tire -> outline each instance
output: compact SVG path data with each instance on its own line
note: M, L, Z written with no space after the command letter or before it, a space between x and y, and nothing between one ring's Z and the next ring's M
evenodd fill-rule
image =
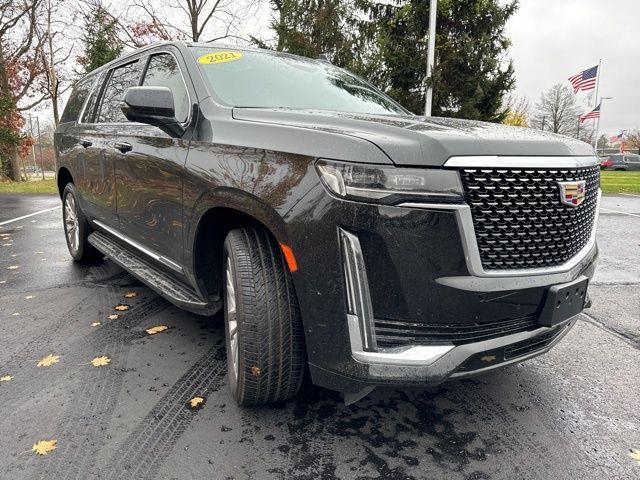
M88 237L92 229L81 210L78 203L77 196L73 183L68 183L64 188L62 197L63 207L63 226L68 249L73 260L79 263L92 263L99 259L101 255L88 241Z
M306 358L301 317L290 273L286 267L283 255L275 239L264 229L251 227L230 231L225 240L223 254L223 290L227 359L229 383L232 394L239 405L251 406L274 403L294 397L299 389L305 372Z

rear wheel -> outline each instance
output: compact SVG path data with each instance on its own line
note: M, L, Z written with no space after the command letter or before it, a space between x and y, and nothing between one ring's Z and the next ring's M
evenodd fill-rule
M99 252L88 242L88 236L92 231L91 227L79 207L77 197L73 183L68 183L65 187L62 198L63 204L63 223L68 250L74 261L82 263L92 262L98 259L100 256Z
M306 359L301 319L290 273L286 268L282 252L271 235L262 228L252 227L230 231L225 241L223 258L224 278L224 306L229 383L233 395L239 405L259 405L285 400L296 395L300 387L304 373Z

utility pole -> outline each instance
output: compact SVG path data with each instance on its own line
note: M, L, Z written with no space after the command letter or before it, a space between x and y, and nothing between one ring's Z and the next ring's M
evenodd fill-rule
M35 150L35 145L33 141L34 140L34 136L32 118L31 113L29 113L29 128L30 134L32 141L32 148L33 164L34 170L37 169L37 162Z
M541 130L544 131L545 129L546 119L546 115L543 115L542 122Z
M430 0L429 15L428 45L426 77L425 82L429 81L432 77L435 58L435 47L436 27L437 5L437 0ZM427 86L425 94L425 116L429 117L432 113L432 102L433 90L432 86Z
M40 117L36 116L36 123L37 127L38 141L39 153L41 170L42 176L42 180L46 180L45 179L42 149L41 139L41 135L39 123L39 118Z
M605 100L613 99L613 97L601 97L599 102L600 110L600 115L597 120L596 128L595 133L595 146L596 152L597 154L598 142L598 138L600 130L600 120L602 116L603 107L604 101Z

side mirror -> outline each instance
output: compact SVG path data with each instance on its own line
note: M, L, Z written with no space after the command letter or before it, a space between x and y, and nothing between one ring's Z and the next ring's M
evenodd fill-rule
M175 116L174 99L171 91L168 87L152 86L140 86L138 87L131 87L126 90L123 101L120 104L121 110L129 121L138 122L156 126L168 134L173 137L181 137L185 131Z

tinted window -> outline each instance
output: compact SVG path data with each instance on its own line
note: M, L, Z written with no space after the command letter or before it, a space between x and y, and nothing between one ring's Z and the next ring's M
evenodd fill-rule
M168 87L172 92L174 100L174 105L176 113L176 118L181 122L186 121L189 113L189 103L187 91L179 68L174 57L170 54L166 53L152 55L143 83L146 86L159 86Z
M97 80L82 113L81 123L92 123L94 120L94 115L95 111L96 103L103 81L103 75L100 75L99 79Z
M358 77L327 62L296 57L251 51L235 51L198 47L193 50L199 66L216 94L228 105L241 107L270 108L312 109L375 114L406 114L407 112L389 97Z
M77 120L80 112L95 81L95 76L83 79L78 82L74 88L68 101L60 120L61 123L72 122Z
M117 68L112 71L102 97L101 104L98 116L98 123L115 123L128 122L120 108L120 102L122 101L125 91L130 87L138 85L139 77L138 63L134 62Z

